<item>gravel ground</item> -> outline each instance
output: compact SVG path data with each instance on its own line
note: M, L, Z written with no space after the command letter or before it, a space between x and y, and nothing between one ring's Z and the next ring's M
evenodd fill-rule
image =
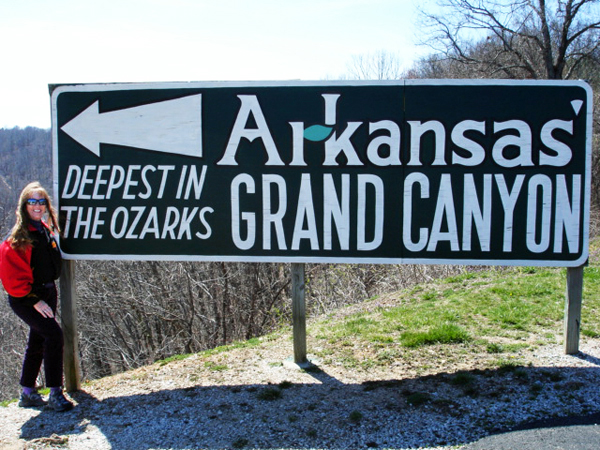
M457 449L493 433L535 420L600 412L600 340L582 339L578 356L565 356L560 345L545 346L513 355L520 363L509 369L489 369L484 355L473 355L461 366L439 364L417 376L398 363L374 370L354 370L314 360L315 366L304 371L288 360L293 347L288 335L251 348L237 349L210 356L194 355L186 359L147 367L88 383L71 396L78 405L68 413L56 413L50 410L19 408L16 403L0 408L0 448L5 449L30 449L117 450L250 448L257 449L307 449L408 448Z

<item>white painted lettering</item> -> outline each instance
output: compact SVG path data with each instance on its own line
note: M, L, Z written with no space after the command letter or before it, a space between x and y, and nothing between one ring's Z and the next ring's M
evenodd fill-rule
M237 95L241 102L241 106L237 116L224 154L218 165L237 165L236 154L242 138L248 139L251 143L257 138L261 139L268 155L267 166L273 165L278 166L285 165L281 159L257 98L255 95ZM257 128L246 128L248 121L251 115L256 124Z

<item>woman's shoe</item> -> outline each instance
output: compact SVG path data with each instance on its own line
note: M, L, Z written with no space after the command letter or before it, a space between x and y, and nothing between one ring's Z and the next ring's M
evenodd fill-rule
M43 400L43 399L37 391L33 391L30 395L23 392L21 394L20 400L18 405L21 407L39 407L47 405L47 402Z
M48 406L58 412L62 412L71 410L73 408L73 404L68 400L63 395L62 391L51 392L48 399Z

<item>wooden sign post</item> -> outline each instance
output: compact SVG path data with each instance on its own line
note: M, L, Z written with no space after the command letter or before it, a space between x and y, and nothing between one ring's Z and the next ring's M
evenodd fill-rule
M303 263L291 263L292 289L293 340L294 354L294 362L297 364L303 364L307 362L306 329L305 287L305 267Z
M564 348L565 354L572 355L578 353L579 349L580 326L583 289L583 266L578 267L571 267L567 268L566 288L564 325Z
M64 354L63 359L64 369L65 387L68 392L79 391L81 381L78 342L77 303L77 297L75 279L75 267L76 262L73 260L63 260L62 267L62 272L60 280L61 324L64 337Z

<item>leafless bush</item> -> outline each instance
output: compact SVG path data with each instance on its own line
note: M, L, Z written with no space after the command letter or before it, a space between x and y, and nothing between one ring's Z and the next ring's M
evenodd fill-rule
M405 288L439 278L446 277L469 270L480 270L480 268L444 265L382 265L368 264L364 265L354 264L318 264L307 267L307 305L313 314L326 313L341 306L359 302L377 295Z
M77 271L77 285L79 300L79 325L81 333L80 347L82 355L84 377L93 378L135 367L180 353L191 353L266 333L279 324L279 317L288 292L289 278L282 265L272 264L150 262L80 262Z

